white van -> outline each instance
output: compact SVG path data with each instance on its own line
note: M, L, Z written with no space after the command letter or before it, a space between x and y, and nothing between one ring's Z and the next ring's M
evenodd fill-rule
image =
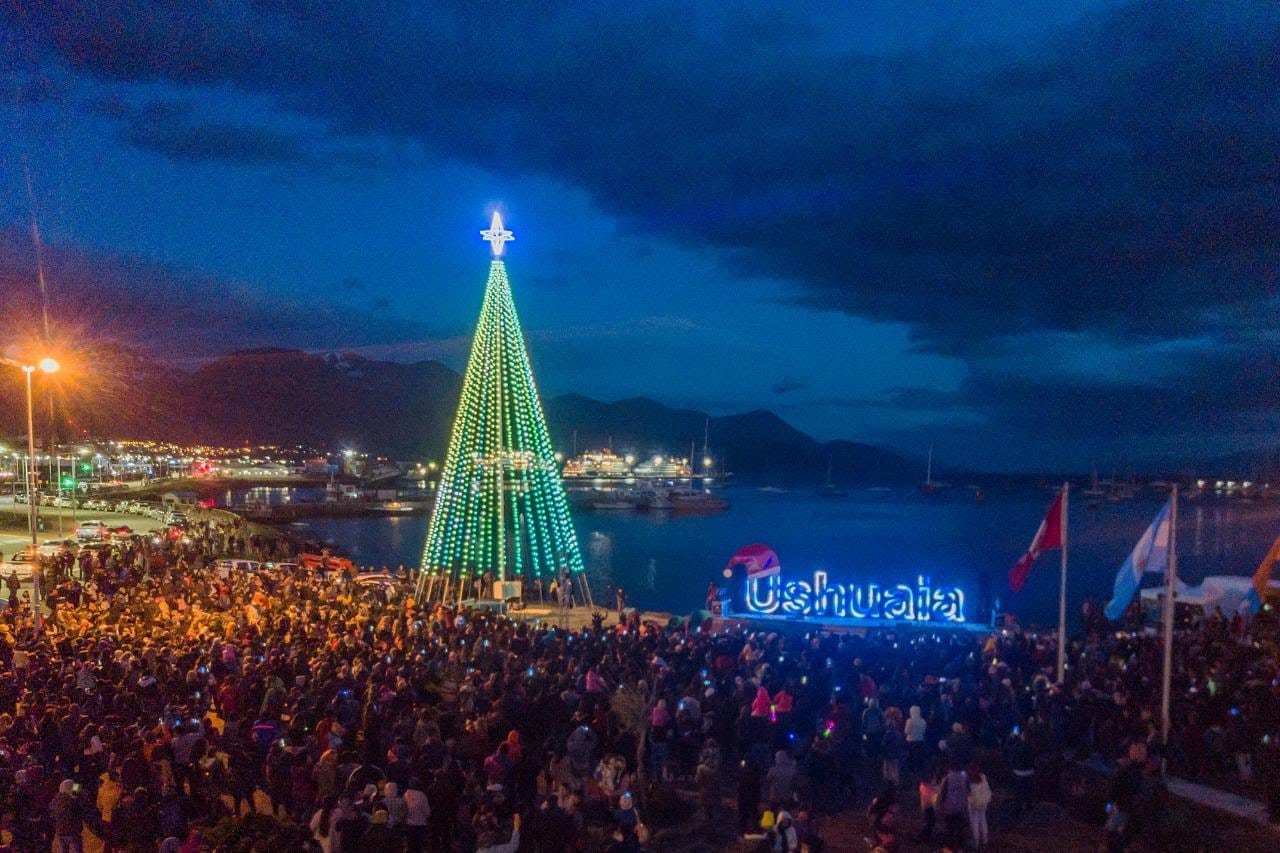
M215 566L218 576L224 579L228 578L232 571L239 572L257 572L261 564L256 561L241 559L221 559L216 562Z

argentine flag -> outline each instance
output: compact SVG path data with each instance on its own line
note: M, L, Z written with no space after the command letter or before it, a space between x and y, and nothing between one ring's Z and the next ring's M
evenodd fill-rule
M1169 553L1170 527L1169 521L1170 505L1166 503L1136 545L1117 574L1112 598L1105 608L1105 615L1112 621L1119 620L1139 588L1143 576L1146 572L1159 573L1164 572L1167 566Z

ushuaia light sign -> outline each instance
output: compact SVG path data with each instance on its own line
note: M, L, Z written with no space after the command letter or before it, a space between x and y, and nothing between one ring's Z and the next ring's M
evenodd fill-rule
M802 618L833 621L902 622L965 625L965 596L958 587L934 586L926 576L917 576L915 584L831 583L825 570L813 571L812 581L786 578L781 573L777 555L767 545L757 544L742 548L723 570L726 577L734 579L729 596L732 610L745 617Z
M818 570L813 573L813 581L785 580L778 574L747 579L746 609L751 614L837 619L865 619L920 622L965 622L963 591L954 587L933 587L926 577L918 577L915 585L899 584L883 587L877 584L831 584L825 571Z

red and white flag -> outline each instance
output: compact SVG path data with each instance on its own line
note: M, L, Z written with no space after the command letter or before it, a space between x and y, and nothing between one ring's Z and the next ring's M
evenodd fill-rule
M1012 568L1009 575L1009 586L1015 592L1021 590L1029 574L1033 563L1042 551L1062 548L1063 542L1062 522L1064 494L1060 491L1041 523L1027 551Z

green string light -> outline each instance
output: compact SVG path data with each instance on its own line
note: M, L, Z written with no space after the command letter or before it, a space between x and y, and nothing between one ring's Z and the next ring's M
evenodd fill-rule
M495 578L555 576L562 568L578 574L584 568L566 497L552 448L503 261L496 256L492 261L445 460L423 554L420 596L430 576L469 577L489 572ZM503 234L500 221L495 222L494 234Z

